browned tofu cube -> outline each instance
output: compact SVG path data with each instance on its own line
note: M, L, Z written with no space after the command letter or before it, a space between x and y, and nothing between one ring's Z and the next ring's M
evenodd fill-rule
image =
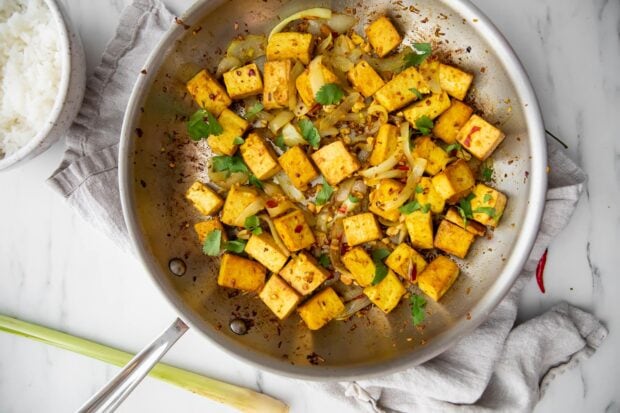
M353 246L379 239L381 238L382 234L381 230L373 214L369 212L346 217L343 220L344 234L349 246Z
M385 211L384 206L386 203L394 201L399 195L402 190L404 185L397 181L390 179L382 179L377 187L370 192L368 208L371 212L390 221L397 221L401 215L399 210L397 208Z
M439 80L441 89L446 91L451 96L462 101L465 97L473 79L473 75L451 66L441 63L439 69Z
M291 72L293 64L289 58L285 60L265 62L264 71L263 105L266 110L285 108L289 108L289 102L296 90L291 90Z
M426 81L415 67L409 67L394 77L376 92L374 96L378 103L384 107L389 112L399 109L403 107L417 99L417 95L411 89L416 89L423 94L429 93L430 89Z
M345 307L342 301L331 287L329 287L320 292L297 309L300 316L310 330L317 330L321 328L344 311Z
M366 61L360 60L352 69L347 72L347 77L355 89L365 97L370 97L386 83L383 80L376 72Z
M360 247L354 247L342 256L342 261L345 266L351 273L357 283L358 284L363 287L370 285L375 275L375 266L372 259L364 249Z
M480 160L486 160L503 140L505 136L503 132L486 121L478 115L472 115L459 132L457 136L457 141L474 156Z
M369 158L369 163L374 166L378 165L384 161L398 148L399 144L398 138L399 136L399 129L391 124L387 123L380 126L374 144L373 149Z
M281 170L277 158L277 156L271 146L261 136L256 133L252 132L247 137L244 142L240 147L240 151L243 159L254 175L260 180L265 180L271 177Z
M425 269L418 277L418 285L421 290L435 301L439 301L446 292L453 284L457 278L460 272L458 266L449 258L445 256L438 256L437 258L427 265Z
M429 136L424 136L418 138L413 141L413 146L412 153L414 157L423 158L427 160L427 163L425 168L425 172L430 175L434 175L441 171L446 166L450 159L449 155L440 147L434 143Z
M309 73L308 68L297 77L295 84L297 90L302 100L308 107L312 107L315 102L315 96L312 89L309 78ZM321 65L321 70L324 79L326 83L338 83L338 77L326 67L323 65Z
M380 282L377 285L364 288L364 293L370 300L374 304L386 314L391 312L398 304L401 298L407 291L392 270L388 270L387 276Z
M327 181L331 185L336 185L345 179L349 177L361 167L357 158L349 153L342 141L339 140L324 146L314 152L311 156L317 166Z
M259 70L255 62L241 67L237 68L223 74L224 83L225 83L228 94L232 99L242 99L262 93L263 89L263 84Z
M486 227L478 222L471 220L465 220L459 213L455 208L449 208L445 215L445 219L457 225L471 233L478 236L484 236L486 232Z
M243 212L247 207L260 199L260 195L256 189L252 187L246 186L233 185L229 191L224 204L221 217L221 220L225 225L243 227L245 221L240 219L241 212Z
M474 187L473 194L476 196L471 200L471 204L473 213L473 219L484 225L495 227L497 226L503 214L507 201L506 195L486 185L479 183Z
M306 66L310 61L313 43L312 34L307 33L289 32L279 32L281 33L276 33L269 38L266 50L267 61L291 59L297 59Z
M450 107L450 100L446 92L440 92L442 93L433 94L417 102L403 110L403 113L407 121L411 123L413 127L417 129L416 122L419 119L423 116L427 116L431 119L434 119L440 115Z
M451 105L445 112L441 114L434 124L433 130L433 134L448 144L454 144L459 131L469 118L473 112L473 109L467 105L455 99L451 99Z
M298 145L289 149L277 159L280 165L295 187L301 190L305 190L310 182L319 176L318 173L303 149Z
M415 199L419 204L423 206L429 204L432 212L436 214L440 214L444 209L445 205L445 201L441 195L437 192L433 186L431 178L427 177L422 177L419 182L416 188Z
M414 247L422 249L429 249L433 248L433 226L431 212L425 212L418 210L411 213L406 216L405 222L411 243Z
M282 320L288 317L295 309L301 300L301 296L291 287L277 275L273 274L269 279L259 294L260 298L278 318Z
M218 218L212 218L214 219L199 222L194 225L194 229L197 236L202 246L208 234L215 230L221 230L221 240L226 243L227 239L227 235L225 230L222 224Z
M303 295L311 294L317 288L328 278L329 274L325 269L321 267L311 255L305 252L301 252L292 258L280 272L280 276L298 292Z
M209 111L215 116L219 116L223 110L229 106L232 102L225 89L220 85L218 81L209 74L206 70L202 70L187 82L186 88L199 106Z
M447 166L443 171L432 177L432 183L435 189L448 203L453 204L457 202L464 196L470 192L475 183L475 178L471 170L466 161L462 160L459 160Z
M386 55L396 48L401 43L402 38L388 17L384 16L381 16L367 27L365 31L369 42L372 46L378 56L382 57Z
M245 291L258 292L263 288L265 281L266 269L260 263L232 254L225 253L221 260L219 273L217 282L219 286L237 289Z
M218 135L211 135L206 139L211 149L217 154L232 155L236 152L238 145L235 141L237 137L242 137L249 126L248 122L229 109L224 109L219 116L218 121L223 129L222 133Z
M196 180L187 191L185 196L202 215L210 215L216 213L222 207L223 203L222 199L212 190L207 186Z
M435 247L443 251L461 258L465 258L475 237L473 234L457 225L446 220L442 220L435 235L434 244Z
M276 230L289 251L297 251L308 247L315 243L315 238L313 233L306 221L303 212L299 210L295 210L273 220Z
M417 275L423 271L427 264L422 255L405 243L400 243L385 260L386 265L400 276L412 283L417 283Z
M266 233L257 234L252 234L245 247L245 252L250 256L274 273L278 273L282 269L288 258L288 252L280 249L270 234Z

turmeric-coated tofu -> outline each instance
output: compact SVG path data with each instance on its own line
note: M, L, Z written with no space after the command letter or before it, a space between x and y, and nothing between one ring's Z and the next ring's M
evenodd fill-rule
M381 230L374 215L369 212L346 217L343 220L344 234L349 246L353 246L379 239L381 238L382 234Z
M430 136L423 136L413 141L413 145L412 154L414 157L423 158L427 160L425 172L430 175L434 175L444 169L450 159L449 155L440 147L434 143Z
M322 267L318 263L311 255L305 252L301 252L292 258L286 266L280 270L280 276L298 292L302 295L306 295L310 294L324 282L330 274Z
M450 107L450 101L447 92L443 91L440 93L432 94L415 103L403 110L403 113L407 121L411 123L412 127L417 129L416 122L419 119L423 116L428 116L431 120L437 117Z
M385 84L384 80L381 77L365 60L360 60L352 69L347 72L347 77L355 89L365 97L370 97Z
M331 185L336 185L345 179L349 177L361 167L357 158L349 153L342 141L339 140L324 146L314 152L311 156L317 166L327 181Z
M196 180L190 187L185 194L186 197L201 214L206 215L211 215L217 212L221 208L224 203L222 199L211 189L207 186Z
M478 159L483 161L489 157L505 137L505 134L499 129L489 123L477 115L472 115L459 132L456 139L462 146Z
M425 212L418 210L406 215L405 222L411 243L414 247L422 249L429 249L433 248L433 225L431 211Z
M435 189L432 183L431 178L427 177L422 177L418 183L416 188L415 195L415 200L421 205L430 205L431 211L436 214L440 214L444 210L445 202L443 198Z
M295 187L300 190L305 190L311 181L318 177L318 173L303 149L297 145L288 150L278 158L278 162Z
M443 171L432 177L432 183L435 189L448 203L453 204L457 202L464 196L470 192L475 183L475 178L469 166L466 161L459 159L446 167Z
M441 89L447 92L451 96L462 101L465 97L473 79L473 75L463 71L455 67L441 63L439 67L439 81Z
M418 277L418 285L421 290L435 301L439 301L449 288L453 285L459 274L460 270L456 263L446 256L439 256L427 265L425 269Z
M370 285L375 275L375 266L369 254L361 247L354 247L345 253L342 257L342 261L345 266L351 273L357 283L358 284L363 287Z
M269 279L259 294L259 297L279 319L283 320L289 316L295 309L301 300L301 296L275 273Z
M478 236L484 236L486 232L486 227L478 222L471 219L464 219L458 211L454 208L449 208L446 212L445 219L457 225L471 233Z
M198 105L212 113L216 117L220 115L223 110L229 106L232 102L225 89L220 85L218 81L205 70L201 70L191 79L187 82L186 87L191 96L192 96Z
M507 201L506 195L495 189L481 183L478 183L473 190L474 197L471 201L474 220L484 225L495 227L498 225L500 219L503 214Z
M331 287L328 287L310 299L297 309L300 316L310 330L317 330L321 328L344 311L345 307L342 301Z
M465 258L475 237L472 233L444 219L440 224L435 235L434 244L435 247L443 251L461 258Z
M374 96L378 103L382 105L389 112L399 109L417 99L417 95L410 89L417 89L420 93L425 94L430 92L429 85L415 67L409 67L395 76L376 92Z
M242 99L262 93L263 89L263 84L260 72L255 62L250 64L237 68L231 70L223 74L224 83L225 83L228 94L231 99Z
M277 273L280 271L285 264L288 258L288 254L280 249L270 234L264 232L260 234L252 234L245 247L245 252L272 272Z
M245 222L239 218L241 214L247 207L260 199L260 196L257 190L253 187L247 186L233 185L229 191L224 204L221 216L221 220L225 225L243 227Z
M384 205L388 202L392 201L397 198L402 190L404 185L399 182L392 179L382 179L376 187L369 193L369 202L368 207L369 211L390 221L397 221L400 216L400 212L397 207L390 210L384 210Z
M427 264L422 255L405 243L400 243L385 260L385 264L391 269L403 278L407 280L411 283L417 283L417 275L423 271Z
M310 61L313 43L313 39L312 34L307 33L289 32L281 32L273 34L269 39L266 50L267 61L291 59L297 59L306 66Z
M222 224L218 218L216 217L209 220L199 222L194 225L194 230L202 246L208 234L215 230L221 231L221 240L226 243L227 239L227 235L225 230Z
M308 247L315 243L315 238L313 233L305 219L303 212L299 210L295 210L273 220L276 231L289 251L298 251Z
M316 101L315 96L312 89L309 78L309 72L307 68L298 76L295 83L297 91L305 105L312 107ZM328 68L321 64L321 71L326 84L331 83L337 83L338 79L336 75L328 69Z
M217 282L219 286L237 289L245 291L258 292L263 288L265 281L266 270L264 266L255 261L232 254L226 253L222 257Z
M291 72L293 64L289 58L284 60L265 62L264 68L263 105L266 110L285 108L289 108L289 102L295 90L291 88Z
M261 136L256 133L252 132L247 137L244 142L240 147L240 151L243 159L254 175L260 180L265 180L271 177L281 170L280 166L277 160L277 156L271 146Z
M207 138L207 142L212 150L217 154L231 156L236 152L238 145L235 141L237 137L242 137L249 126L248 122L234 112L228 109L224 109L218 118L219 123L223 129L222 133L218 135L211 135Z
M365 31L369 42L379 57L383 57L396 48L401 43L402 38L393 24L387 16L381 16L367 27Z
M369 163L374 166L378 165L384 161L396 150L398 150L399 142L398 138L399 136L399 128L391 124L388 123L381 125L377 133L372 151L369 158Z
M370 300L374 304L386 314L391 312L399 303L406 290L399 279L390 268L386 277L376 285L364 288L363 292Z
M473 109L469 106L456 99L450 99L451 104L449 108L436 119L433 129L433 134L448 144L454 144L459 131L469 118L473 112Z

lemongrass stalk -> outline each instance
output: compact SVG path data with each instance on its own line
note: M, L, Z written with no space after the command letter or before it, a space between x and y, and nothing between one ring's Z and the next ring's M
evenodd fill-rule
M288 413L288 406L281 401L261 393L210 378L162 363L158 363L150 372L150 376L235 408L242 412L249 413ZM132 354L85 339L48 328L6 316L0 314L0 330L9 333L32 339L93 358L122 368L133 356Z

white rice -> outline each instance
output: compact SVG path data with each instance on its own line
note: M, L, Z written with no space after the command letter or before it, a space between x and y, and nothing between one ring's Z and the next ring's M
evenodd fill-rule
M36 135L46 124L51 113L58 90L61 76L61 63L58 32L50 10L41 0L0 0L0 159L16 151Z

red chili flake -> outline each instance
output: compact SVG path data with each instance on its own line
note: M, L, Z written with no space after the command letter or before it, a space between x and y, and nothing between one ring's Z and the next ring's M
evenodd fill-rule
M464 146L469 147L471 144L471 135L476 132L480 130L480 127L476 126L473 126L466 138L464 142L463 141Z
M396 169L400 170L407 171L410 169L407 165L398 165L397 164Z
M415 281L417 277L417 265L413 265L409 275L410 280L412 283L415 282Z
M257 73L253 70L255 69L249 69L248 74L250 76L255 76L256 74Z
M539 261L536 270L536 280L539 287L542 293L545 293L544 280L543 275L544 277L544 271L546 263L548 250L546 249Z
M343 255L351 249L347 243L342 243L341 246L340 251L341 255Z
M347 212L347 208L344 206L340 206L342 207L339 207L338 211L341 213L345 213Z
M267 199L266 206L269 208L274 208L278 206L278 202L274 199L269 199L268 201Z
M295 233L301 233L302 229L303 231L303 227L300 223L300 225L297 225L294 230Z

